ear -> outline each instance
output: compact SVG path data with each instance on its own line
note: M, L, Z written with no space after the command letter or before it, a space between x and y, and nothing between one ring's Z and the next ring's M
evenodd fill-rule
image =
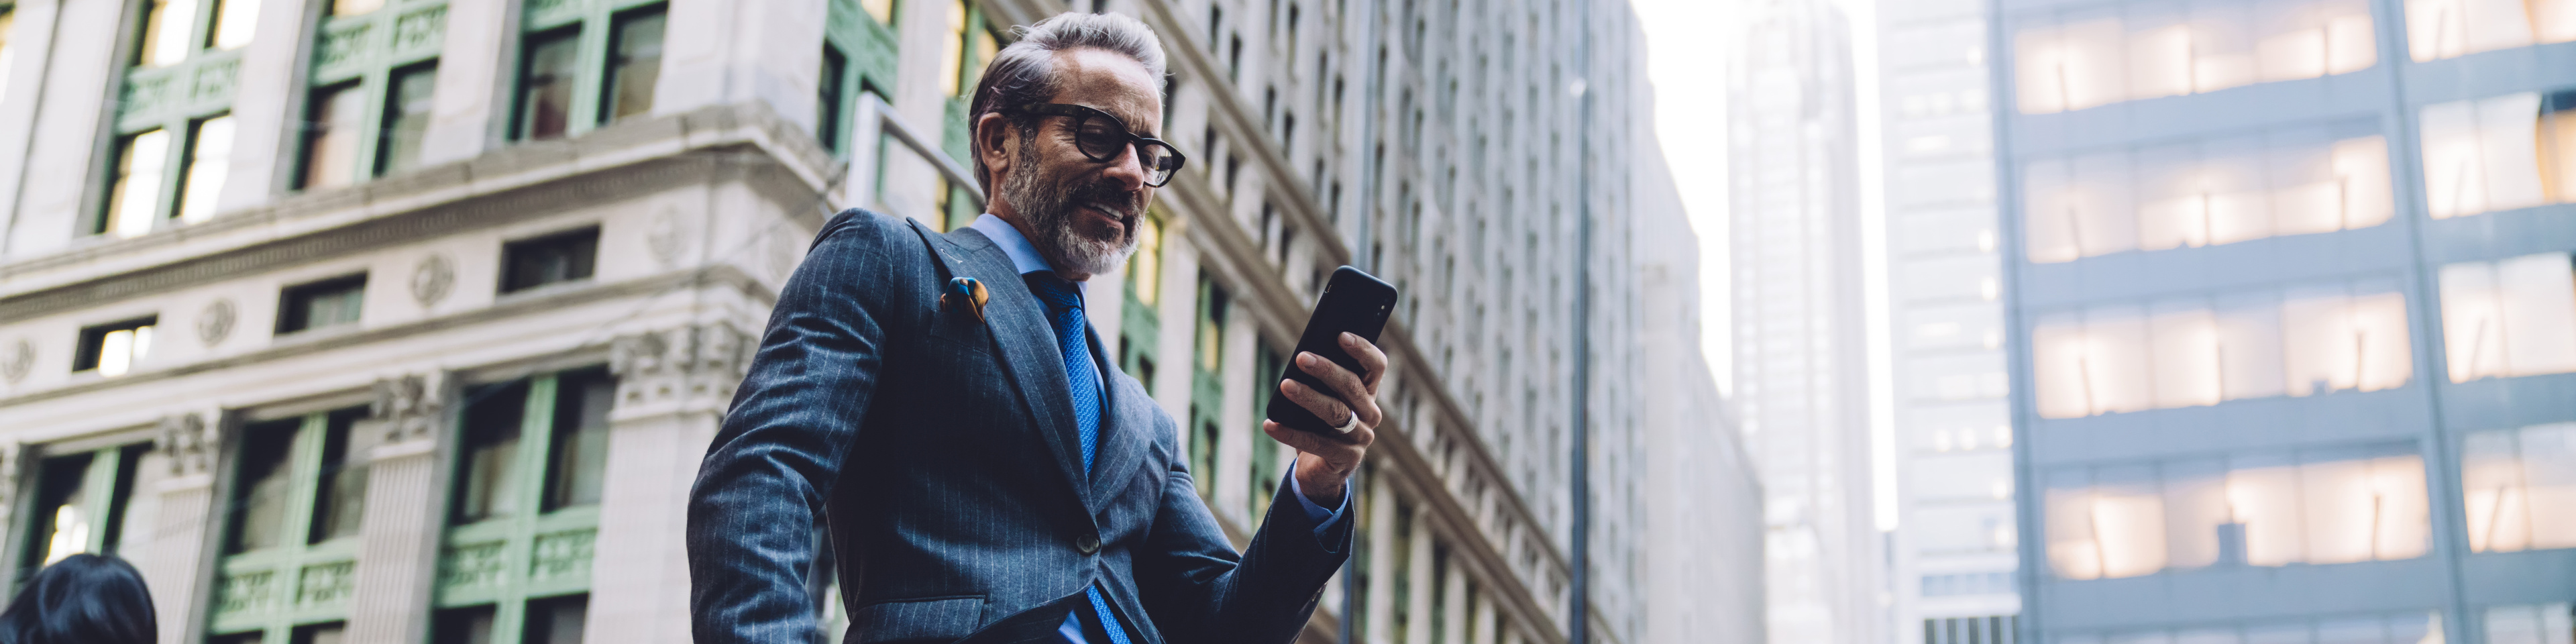
M995 178L995 184L999 185L999 175L1012 167L1010 155L1015 152L1019 132L1008 119L997 113L988 112L978 117L972 128L972 153Z

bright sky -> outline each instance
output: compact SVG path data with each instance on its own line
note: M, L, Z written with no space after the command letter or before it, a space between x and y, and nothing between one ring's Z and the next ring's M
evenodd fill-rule
M1633 0L1633 6L1646 33L1649 66L1648 75L1656 95L1656 131L1698 240L1703 309L1702 348L1722 392L1731 394L1727 252L1727 189L1725 48L1711 37L1733 33L1731 2L1704 0Z
M1722 395L1733 395L1728 253L1728 166L1726 142L1726 60L1739 28L1736 16L1766 0L1630 0L1647 38L1648 76L1656 95L1656 131L1700 245L1700 275L1703 309L1702 349ZM1880 530L1895 529L1892 375L1887 329L1884 209L1877 68L1876 0L1826 0L1840 8L1851 26L1861 211L1860 220L1869 362L1870 430L1876 499L1875 522Z

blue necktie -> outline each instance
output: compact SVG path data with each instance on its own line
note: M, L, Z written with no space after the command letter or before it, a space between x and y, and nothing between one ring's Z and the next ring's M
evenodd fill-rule
M1074 284L1049 271L1039 271L1023 275L1030 289L1048 308L1048 318L1056 333L1070 387L1071 400L1080 438L1084 477L1087 482L1097 448L1100 417L1100 375L1092 366L1086 340L1086 326L1080 292ZM1096 586L1085 589L1111 644L1131 644Z

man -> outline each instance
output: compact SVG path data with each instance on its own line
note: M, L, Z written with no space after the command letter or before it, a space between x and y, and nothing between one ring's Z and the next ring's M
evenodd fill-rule
M1154 192L1182 163L1178 154L1151 136L1161 121L1162 50L1151 31L1132 17L1067 13L1038 23L994 57L970 108L977 176L991 194L988 215L943 236L883 215L853 211L832 218L780 296L755 361L702 465L688 511L694 633L698 643L809 642L816 624L805 577L816 556L812 525L825 516L850 619L847 642L1043 642L1049 644L1293 641L1352 542L1346 482L1365 454L1381 415L1373 399L1386 361L1374 345L1345 334L1344 347L1362 363L1358 374L1308 353L1295 357L1299 367L1331 384L1329 394L1283 379L1279 390L1344 431L1331 437L1264 422L1264 431L1301 454L1247 551L1236 553L1196 494L1174 423L1135 380L1117 369L1084 319L1084 282L1114 273L1138 245L1134 230Z

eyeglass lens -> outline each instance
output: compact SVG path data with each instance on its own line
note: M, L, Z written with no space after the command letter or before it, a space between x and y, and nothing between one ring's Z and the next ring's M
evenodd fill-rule
M1089 115L1076 118L1075 128L1077 145L1083 154L1095 161L1106 162L1116 159L1121 149L1132 143L1138 154L1138 162L1147 174L1146 183L1155 186L1163 185L1179 165L1177 151L1158 141L1147 141L1134 136L1112 120Z

